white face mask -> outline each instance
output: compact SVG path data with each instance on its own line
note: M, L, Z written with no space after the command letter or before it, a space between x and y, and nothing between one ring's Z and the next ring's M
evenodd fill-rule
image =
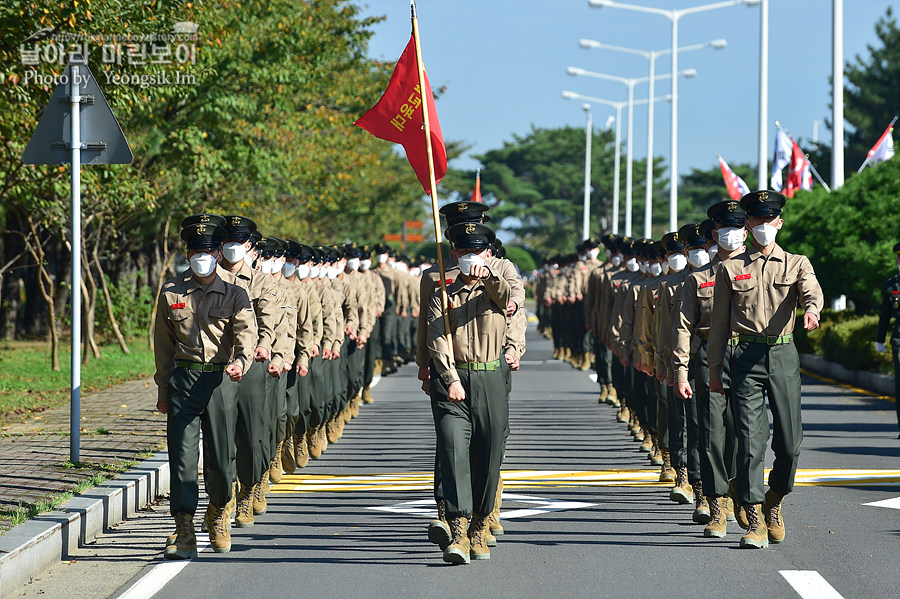
M594 248L589 250L588 254L589 254L590 259L597 259L598 256L600 251L599 248Z
M669 264L668 261L666 262L661 264L662 270L663 275L668 275L670 270Z
M263 260L260 266L260 271L264 274L272 274L275 269L275 258L269 258Z
M379 264L383 264L383 263L387 262L388 256L387 254L377 254L376 258Z
M639 266L636 258L633 257L626 259L625 266L626 269L631 272L635 272L639 270Z
M420 269L419 267L415 267L410 270L410 274L414 277L418 277L420 273Z
M302 264L297 267L296 272L297 278L301 280L305 279L310 276L311 272L311 267L307 264Z
M360 266L361 270L365 271L370 269L372 263L371 259L364 259L363 261L362 259Z
M289 278L294 275L297 269L296 265L289 263L285 263L281 270L283 277Z
M470 253L459 257L457 260L461 273L465 275L469 275L473 266L482 266L485 264L485 260L479 255L474 253Z
M670 268L674 272L680 272L687 266L688 260L683 254L677 253L669 256L667 262Z
M739 249L744 244L744 228L728 227L717 229L717 242L720 247L729 252Z
M338 276L339 272L338 268L334 266L329 266L326 271L326 275L330 281L334 279Z
M695 268L700 268L709 263L710 261L708 252L702 248L697 249L692 249L689 251L688 262Z
M286 258L282 256L283 257L279 257L275 258L275 264L273 268L273 273L276 272L280 271L286 263Z
M312 265L310 268L309 272L309 276L314 279L319 278L320 273L320 269L321 270L319 265Z
M215 257L207 253L194 254L190 259L190 264L192 272L199 277L209 277L215 270L217 262Z
M618 255L614 256L613 255L612 261L611 261L614 267L618 267L621 265L622 261L622 257Z
M225 260L232 264L236 264L245 258L247 252L244 243L240 242L226 242L223 247L223 255Z
M767 246L774 242L778 231L776 227L767 223L763 224L752 228L752 233L755 240L762 246Z
M650 264L648 268L651 275L655 277L659 276L662 272L662 264L655 262Z
M355 258L352 258L348 259L347 264L350 270L354 271L358 270L360 266L360 262L361 262L359 258L353 257Z
M639 269L642 274L646 273L648 268L648 263L645 261L641 261L639 264Z
M707 251L709 255L709 258L710 262L717 257L718 251L717 247L715 246L714 246L708 250Z
M243 256L243 259L246 265L251 268L253 267L253 256L248 253Z

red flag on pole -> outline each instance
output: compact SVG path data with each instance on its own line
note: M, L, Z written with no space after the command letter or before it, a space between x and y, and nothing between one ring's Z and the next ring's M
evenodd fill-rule
M721 156L718 156L720 167L727 190L731 199L738 200L751 191L745 181L736 174L727 164Z
M397 63L386 91L376 105L354 123L381 139L400 144L404 147L407 157L426 193L431 194L426 144L422 131L424 122L421 92L418 77L414 38L413 35ZM433 164L436 182L440 180L447 171L446 151L429 82L424 74L433 157Z
M789 174L786 183L784 194L787 198L792 198L796 190L800 189L807 190L812 190L812 177L810 164L797 143L792 138L792 150Z
M475 187L473 193L471 197L471 201L481 203L482 199L480 187L480 169L477 169L476 174L476 182Z
M894 145L892 137L893 126L897 119L896 115L875 145L868 151L866 159L857 172L861 172L868 164L870 166L886 160L890 160L894 154Z

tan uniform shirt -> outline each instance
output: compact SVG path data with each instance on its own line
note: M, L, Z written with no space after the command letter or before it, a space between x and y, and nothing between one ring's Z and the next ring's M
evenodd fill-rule
M726 342L733 333L760 336L783 336L793 332L797 307L818 317L824 304L824 296L811 264L806 256L787 253L777 243L767 258L754 245L746 252L723 262L716 277L713 310L708 345L708 357L711 381L721 381Z
M344 338L343 325L343 316L336 292L332 287L327 279L320 279L314 284L322 306L323 314L323 321L322 350L334 351L335 347L340 350Z
M324 330L323 309L321 301L313 281L308 281L304 283L301 283L306 292L310 310L310 319L312 323L312 334L310 350L301 354L300 363L307 366L311 356L310 352L313 346L317 347L321 349Z
M691 356L699 346L699 339L707 337L711 321L715 280L721 262L717 255L710 263L699 269L691 271L684 283L679 297L674 315L672 335L673 335L672 366L676 383L687 383L689 379L689 364Z
M256 320L247 292L239 286L228 283L218 276L206 287L199 285L190 270L164 283L161 289L154 332L156 371L154 379L158 387L158 399L167 400L167 388L177 359L206 364L238 364L245 374L252 365L252 358L258 336Z
M281 317L276 327L276 337L270 361L270 365L283 370L285 365L292 364L294 359L294 352L296 344L297 324L296 291L293 284L282 276L275 280L279 290Z
M508 318L506 339L504 353L520 359L524 354L526 350L526 342L525 338L527 327L527 319L526 312L524 307L519 307L512 316Z
M218 265L217 271L225 281L239 286L246 290L253 306L258 326L258 335L257 346L266 350L271 354L276 335L275 328L280 317L281 313L277 300L278 290L275 280L271 275L264 274L251 268L245 262L241 261L241 266L237 273L232 273Z
M461 362L485 362L501 359L507 331L506 307L509 301L510 284L488 267L490 275L473 283L471 287L467 286L460 275L448 288L450 331L453 347L453 361L447 343L440 297L438 293L433 294L429 311L427 345L438 374L447 385L460 380L454 361Z
M655 369L658 374L664 374L670 384L674 384L672 331L674 321L677 316L678 305L683 289L684 282L690 276L690 271L687 267L681 271L669 275L660 282L658 290L657 315L657 325L654 344L654 351Z

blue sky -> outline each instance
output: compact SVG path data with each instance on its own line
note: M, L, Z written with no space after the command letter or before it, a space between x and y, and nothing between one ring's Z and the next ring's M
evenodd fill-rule
M496 148L535 127L585 126L582 102L562 99L562 89L617 101L627 99L623 84L566 75L567 65L629 78L648 75L648 62L642 57L604 50L583 50L577 42L582 38L644 50L659 50L671 46L671 23L665 17L607 8L589 8L587 0L419 0L417 4L425 65L432 85L448 88L436 105L445 138L471 143L471 152L451 163L452 168L473 168L479 164L470 156ZM699 75L679 82L679 173L715 167L718 153L730 163L757 163L759 7L736 6L683 17L679 27L679 46L725 37L729 45L723 50L707 49L679 54L679 69L696 68ZM797 138L812 139L816 119L820 141L829 144L832 138L823 121L830 116L832 2L828 0L769 0L769 135L766 154L771 156L776 119ZM394 61L400 56L410 34L409 0L371 0L360 2L365 14L387 16L386 21L375 26L369 56ZM867 57L866 44L876 44L874 24L891 3L887 0L844 0L844 62L858 54ZM653 152L669 161L669 103L657 103ZM634 110L634 154L637 159L646 156L646 106ZM670 9L708 4L712 0L620 0L625 2ZM603 127L614 110L596 104L593 109L594 128ZM657 74L671 72L668 57L657 60ZM635 87L635 99L647 97L646 83ZM656 95L668 93L668 81L657 82ZM821 172L830 171L830 165L816 165Z

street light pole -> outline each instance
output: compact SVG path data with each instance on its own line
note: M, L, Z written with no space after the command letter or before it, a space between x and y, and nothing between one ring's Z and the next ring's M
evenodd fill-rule
M768 189L768 165L767 161L768 129L767 103L768 97L768 0L761 0L760 13L760 70L759 93L759 120L758 125L759 129L758 152L758 190Z
M833 96L832 100L833 110L832 120L833 124L832 159L832 189L836 189L842 186L844 182L844 148L843 83L844 76L843 71L843 0L833 0Z
M586 114L586 139L585 162L585 171L584 194L582 238L584 241L590 237L590 202L591 180L591 157L592 135L592 121L591 108L590 104L584 103L583 108Z
M596 8L608 7L660 15L669 19L672 23L672 73L678 73L677 64L678 22L682 16L742 4L750 6L758 4L761 0L732 0L678 10L674 9L670 10L623 3L612 0L589 0L589 6ZM670 207L669 230L673 231L677 229L677 185L678 179L677 164L677 104L678 100L677 85L677 78L673 78L672 85L671 142L670 173Z

